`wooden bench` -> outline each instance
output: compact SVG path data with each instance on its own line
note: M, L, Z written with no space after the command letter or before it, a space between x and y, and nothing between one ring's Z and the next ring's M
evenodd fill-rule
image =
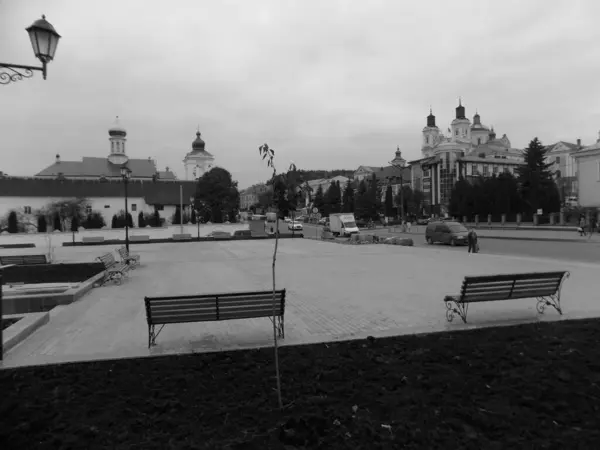
M284 314L286 289L275 291L275 315L273 311L273 291L239 292L235 293L207 294L180 296L156 297L144 297L148 327L148 347L156 345L155 340L166 324L215 321L256 318L262 318L266 317L273 320L273 314L277 320L276 326L280 337L284 338ZM160 329L156 333L155 326L160 325Z
M174 234L171 238L175 241L185 241L190 240L192 239L191 234Z
M149 242L150 240L150 236L148 235L133 235L129 237L129 240L133 242Z
M140 260L140 255L136 254L133 254L129 253L129 252L125 246L123 246L118 249L118 252L121 258L122 262L131 266L131 269L135 269L138 264L139 266Z
M128 264L121 262L120 263L116 261L112 253L107 253L103 255L96 258L104 265L105 269L105 276L101 284L105 284L109 281L113 281L117 284L121 284L123 278L127 275L130 268Z
M447 295L443 300L447 307L446 317L450 323L457 313L466 324L469 303L530 298L537 298L536 309L540 314L544 312L546 306L553 306L562 316L562 311L560 303L560 297L562 285L565 279L569 277L570 273L566 271L553 272L508 274L485 276L475 276L465 277L459 295Z
M83 237L82 238L82 243L100 243L104 242L104 237L102 236L85 236Z
M4 256L0 256L0 265L37 265L48 264L47 258L43 253L38 255L18 255Z

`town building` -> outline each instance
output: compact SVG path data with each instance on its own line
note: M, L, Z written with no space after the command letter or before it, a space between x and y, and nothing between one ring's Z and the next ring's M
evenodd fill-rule
M582 149L581 140L577 139L577 144L561 141L554 144L546 146L546 163L551 164L550 168L554 173L555 179L561 195L561 201L569 203L569 199L576 198L578 189L577 184L577 164L575 154Z
M131 176L128 182L128 196L129 210L134 222L134 226L138 226L138 216L140 212L151 214L156 211L169 223L177 207L181 204L187 209L191 208L192 200L196 193L197 179L213 167L215 157L205 150L205 144L198 131L192 145L192 150L186 154L183 161L187 180L178 180L174 173L167 167L165 171L158 171L155 160L130 158L127 154L127 132L117 119L108 131L109 151L107 157L83 157L81 161L63 161L57 153L54 163L31 177L11 177L0 173L0 215L5 216L11 210L17 211L29 218L32 223L36 223L36 218L49 204L76 198L83 198L87 200L86 212L100 212L109 228L112 217L124 210L125 187L121 174L121 168L126 167L130 170Z
M578 179L577 186L577 195L579 205L583 207L595 207L600 208L600 131L599 136L596 142L592 145L585 147L573 154L576 162L576 171Z
M482 124L480 115L476 112L472 124L465 114L465 108L460 100L455 117L446 135L436 126L436 119L431 109L425 126L422 131L422 158L412 162L411 166L419 165L421 170L413 170L413 185L421 185L430 214L443 215L447 214L452 189L455 183L462 177L466 179L491 176L506 172L513 173L523 162L523 151L512 147L505 133L501 138L497 138L494 128Z
M240 192L240 211L247 211L254 205L258 204L260 196L269 190L271 186L268 186L264 183L258 183L245 189Z

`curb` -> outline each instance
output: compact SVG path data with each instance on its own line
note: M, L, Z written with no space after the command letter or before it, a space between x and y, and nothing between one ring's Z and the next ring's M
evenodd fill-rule
M20 320L13 325L7 328L3 331L4 335L3 353L6 354L17 345L25 340L38 329L49 322L49 312L42 312L38 313L32 313L8 315L4 315L3 318L20 318Z
M576 239L564 238L553 238L531 237L519 237L497 236L488 236L478 235L478 239L488 239L511 240L534 241L559 242L568 242L584 244L593 244L600 245L600 242Z

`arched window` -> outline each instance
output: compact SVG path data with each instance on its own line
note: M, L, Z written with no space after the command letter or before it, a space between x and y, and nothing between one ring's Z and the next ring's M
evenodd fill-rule
M122 146L122 151L124 154L125 150L125 144L123 141Z
M114 154L115 148L115 142L113 142L115 141L111 142L111 152L113 152Z
M479 146L481 143L481 138L478 138L477 142Z

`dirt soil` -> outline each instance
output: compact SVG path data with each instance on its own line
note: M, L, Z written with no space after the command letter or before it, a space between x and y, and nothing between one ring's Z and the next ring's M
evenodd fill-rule
M583 320L484 329L467 331L280 348L285 411L278 411L272 349L90 362L1 370L0 387L3 397L0 407L0 449L239 449L493 449L595 449L600 441L600 320Z

